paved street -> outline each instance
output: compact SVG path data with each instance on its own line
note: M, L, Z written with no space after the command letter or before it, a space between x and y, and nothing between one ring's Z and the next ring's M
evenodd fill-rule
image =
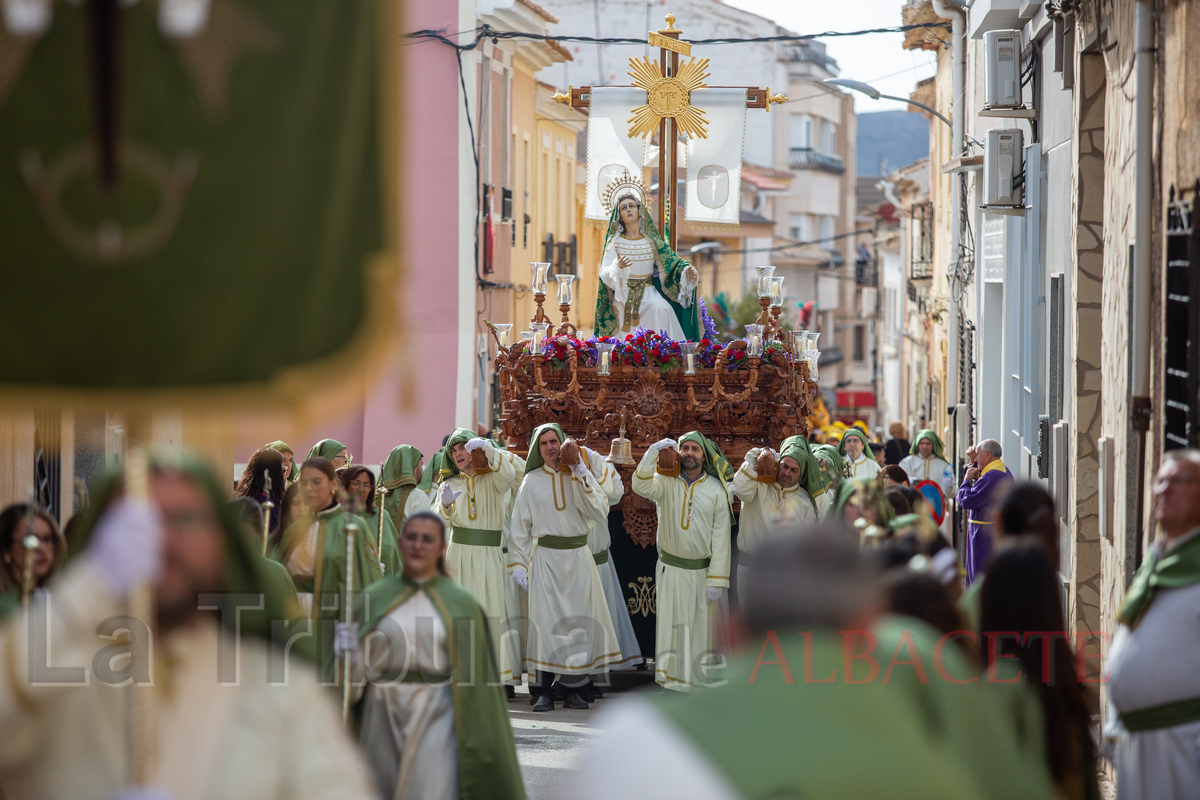
M570 710L557 703L554 712L532 713L526 686L518 687L516 699L508 702L518 754L529 800L556 800L565 796L565 784L570 771L597 732L595 722L598 715L618 699L653 686L653 674L648 671L628 671L613 674L613 688L586 710Z

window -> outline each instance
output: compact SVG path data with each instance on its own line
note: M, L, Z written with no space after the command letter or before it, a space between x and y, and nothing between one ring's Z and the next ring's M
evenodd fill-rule
M1164 330L1163 365L1167 373L1164 377L1163 446L1165 450L1197 446L1200 437L1197 398L1200 393L1200 349L1195 334L1200 313L1200 278L1195 261L1200 247L1200 226L1193 225L1193 206L1191 202L1169 202L1166 244L1166 299L1163 322Z
M823 245L827 247L832 244L832 240L835 235L835 217L831 215L820 215L819 220L818 238Z
M824 153L833 154L837 153L837 126L833 122L826 120L821 120L821 137L819 149Z
M812 231L812 221L810 215L806 214L791 214L789 220L789 231L788 235L792 238L802 241L809 241L813 238Z
M858 324L854 326L853 335L853 359L856 363L865 361L866 355L866 326L863 324Z
M812 148L812 138L813 120L808 114L792 114L790 120L790 148Z

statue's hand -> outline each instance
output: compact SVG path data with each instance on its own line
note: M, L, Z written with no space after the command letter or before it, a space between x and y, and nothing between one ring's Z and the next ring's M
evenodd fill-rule
M627 269L631 268L632 264L623 256L617 256L617 266L622 269Z
M685 271L685 274L690 281L694 283L698 283L699 279L698 273L695 267L689 265Z

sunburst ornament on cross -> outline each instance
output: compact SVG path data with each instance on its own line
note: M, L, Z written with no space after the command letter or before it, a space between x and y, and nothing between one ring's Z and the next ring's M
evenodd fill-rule
M659 65L646 58L630 58L632 85L647 92L647 103L634 109L630 120L629 137L646 137L656 131L664 118L673 118L681 131L692 137L707 138L707 120L702 109L690 105L690 92L706 87L705 80L709 75L707 58L692 58L679 66L677 74L670 77L664 76Z

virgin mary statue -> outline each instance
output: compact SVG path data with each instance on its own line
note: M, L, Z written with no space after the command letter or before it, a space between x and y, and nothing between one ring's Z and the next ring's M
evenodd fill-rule
M633 190L618 195L611 211L599 275L600 279L595 316L595 336L623 336L639 327L666 334L676 341L697 341L702 330L696 290L699 278L697 271L670 248L659 233L647 209Z

